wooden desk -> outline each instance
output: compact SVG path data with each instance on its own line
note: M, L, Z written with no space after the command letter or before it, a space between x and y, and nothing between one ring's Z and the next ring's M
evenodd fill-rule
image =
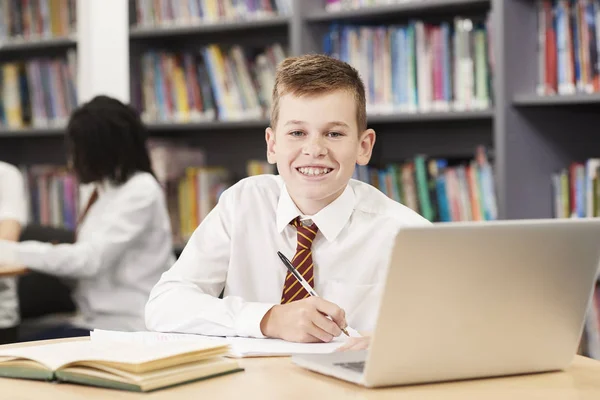
M308 371L292 364L289 358L267 358L241 359L240 363L246 371L149 393L136 393L67 384L0 378L0 397L8 399L36 399L61 400L84 399L88 400L105 399L170 399L213 399L217 400L240 399L326 400L343 399L418 399L422 400L433 399L491 399L514 400L534 398L548 400L559 399L600 400L600 362L577 356L567 371L513 377L377 389L365 389L355 385Z

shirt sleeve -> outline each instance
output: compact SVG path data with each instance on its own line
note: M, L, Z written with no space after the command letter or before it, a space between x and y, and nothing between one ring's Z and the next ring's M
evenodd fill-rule
M53 244L35 241L28 241L16 243L0 240L0 264L5 263L23 265L31 269L55 275L76 278L83 278L96 275L101 268L105 268L114 264L116 260L124 256L127 248L138 236L142 235L152 218L153 205L161 193L157 184L156 188L145 185L137 184L127 188L119 202L119 206L113 208L102 217L103 224L84 240L79 240L73 244Z
M0 221L5 220L14 220L18 222L22 225L25 225L27 221L27 199L25 193L24 181L22 175L19 170L11 165L0 165L1 170L0 175Z
M266 312L275 304L249 302L237 296L229 296L222 299L218 298L225 285L230 257L231 236L233 227L235 198L232 193L233 187L223 193L217 205L196 229L181 255L171 269L163 274L160 280L151 291L145 314L147 328L153 331L190 333L219 336L239 336L264 338L259 325Z

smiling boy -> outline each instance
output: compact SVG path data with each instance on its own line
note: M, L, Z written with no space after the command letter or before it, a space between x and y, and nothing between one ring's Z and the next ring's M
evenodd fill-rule
M280 176L262 175L243 179L223 193L218 204L195 231L177 262L164 274L152 291L146 307L146 324L150 330L226 336L270 337L299 342L327 342L341 334L341 328L349 326L360 331L373 330L392 245L397 232L403 227L430 223L409 208L390 199L377 189L365 183L351 179L356 164L365 165L369 162L375 140L375 132L366 126L365 90L357 71L348 64L323 55L307 55L288 59L279 64L274 88L271 126L266 129L267 156L270 163L276 164ZM287 272L276 251L284 253L321 297L310 297Z

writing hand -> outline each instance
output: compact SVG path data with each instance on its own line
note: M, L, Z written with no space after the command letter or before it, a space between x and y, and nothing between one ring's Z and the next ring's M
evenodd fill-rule
M341 328L347 327L344 310L335 304L315 296L301 300L275 306L266 313L261 322L260 327L263 334L268 337L278 338L293 342L329 342L342 333Z

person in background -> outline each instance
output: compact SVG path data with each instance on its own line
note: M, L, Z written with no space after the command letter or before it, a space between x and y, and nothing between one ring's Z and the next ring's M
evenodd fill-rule
M4 162L0 162L0 240L11 241L15 242L19 240L22 229L26 223L27 219L26 199L23 178L19 170L14 166ZM17 341L17 336L19 320L19 314L18 299L16 285L16 278L11 277L0 278L0 344L5 344Z
M93 186L93 191L80 215L75 242L71 244L52 244L34 241L14 242L0 239L0 265L4 263L22 265L32 270L77 280L72 296L79 313L70 322L42 332L29 340L35 340L86 335L94 328L127 331L144 330L144 307L152 287L174 262L170 221L162 188L154 176L146 144L146 131L137 113L129 106L108 96L98 96L74 111L67 126L66 138L68 161L79 182Z

